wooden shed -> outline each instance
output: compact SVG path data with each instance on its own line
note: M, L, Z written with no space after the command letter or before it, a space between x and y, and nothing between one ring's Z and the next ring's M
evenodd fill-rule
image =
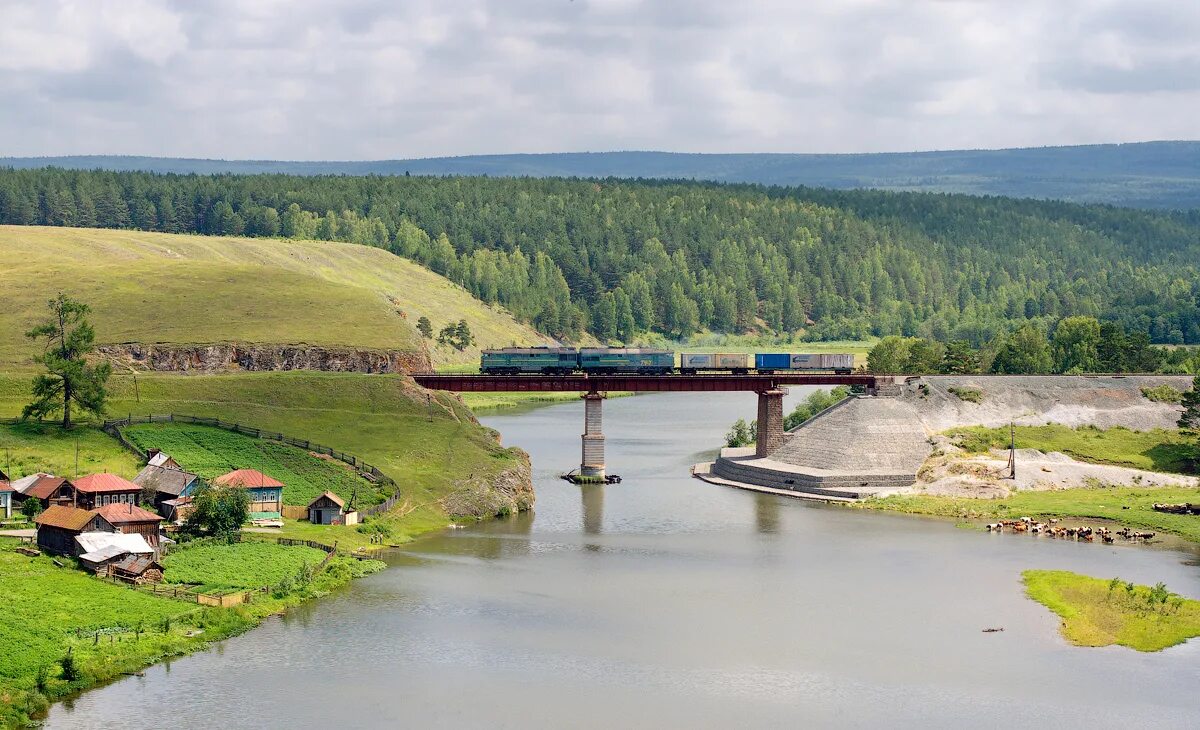
M325 491L310 503L307 508L309 523L325 525L344 524L345 510L345 503L339 496L330 491Z
M164 568L161 564L147 556L140 556L130 555L119 561L108 565L108 575L126 582L138 584L145 583L157 583L162 581Z

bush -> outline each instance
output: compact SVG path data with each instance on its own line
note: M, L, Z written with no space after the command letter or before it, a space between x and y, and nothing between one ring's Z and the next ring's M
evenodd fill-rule
M1141 387L1141 394L1146 398L1154 402L1173 403L1181 403L1183 393L1177 389L1167 384L1153 387Z
M979 389L963 387L951 386L948 391L959 398L960 400L977 404L981 402L983 398L983 392Z

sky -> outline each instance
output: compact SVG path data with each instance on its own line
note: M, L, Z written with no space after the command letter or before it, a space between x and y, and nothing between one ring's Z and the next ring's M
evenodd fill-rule
M697 152L858 152L1010 147L1200 138L1200 2L1189 0L353 0L316 0L0 0L0 155L122 154L235 159L358 160L497 153L633 150Z

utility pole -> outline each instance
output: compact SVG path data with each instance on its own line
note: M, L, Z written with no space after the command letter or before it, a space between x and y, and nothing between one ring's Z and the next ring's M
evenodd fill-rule
M133 381L135 388L135 401L140 403L140 394L136 374L135 372L133 376Z
M1016 476L1015 455L1015 426L1014 422L1010 421L1010 447L1009 462L1008 466L1010 471L1009 478L1015 480Z

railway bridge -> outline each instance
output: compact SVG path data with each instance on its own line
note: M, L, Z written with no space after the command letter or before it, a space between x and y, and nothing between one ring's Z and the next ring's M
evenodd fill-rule
M608 392L755 392L758 397L758 426L756 454L765 456L775 450L784 440L783 398L787 393L787 386L810 385L843 385L863 387L871 395L887 395L897 391L902 378L867 374L816 374L812 373L657 375L625 374L583 374L566 375L420 374L412 376L419 385L431 389L460 392L580 392L585 404L580 476L601 478L605 476L604 436L602 429L602 402Z

